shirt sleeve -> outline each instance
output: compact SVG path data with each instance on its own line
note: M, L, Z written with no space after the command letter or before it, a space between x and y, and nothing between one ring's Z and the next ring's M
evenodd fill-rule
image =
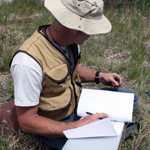
M21 64L13 64L10 69L14 84L14 89L15 105L18 106L25 106L25 107L38 105L39 103L40 95L42 88L42 76L38 73L36 69L34 69L31 67Z

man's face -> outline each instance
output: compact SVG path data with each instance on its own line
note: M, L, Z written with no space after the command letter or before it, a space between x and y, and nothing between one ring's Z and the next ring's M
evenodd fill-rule
M89 35L88 35L80 31L76 31L76 33L74 37L75 42L74 40L75 44L77 44L81 45L91 36Z

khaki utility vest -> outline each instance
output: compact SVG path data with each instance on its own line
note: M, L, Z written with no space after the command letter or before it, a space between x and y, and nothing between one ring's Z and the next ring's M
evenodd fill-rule
M55 120L60 120L64 119L70 115L75 111L76 111L76 108L81 91L81 81L76 71L78 62L78 56L79 58L78 52L77 45L71 45L72 50L73 49L75 60L76 65L73 73L71 74L69 71L69 62L66 57L41 34L37 31L35 31L35 32L30 38L26 40L17 52L24 52L30 56L37 61L40 65L43 71L42 91L41 92L39 106L38 114Z

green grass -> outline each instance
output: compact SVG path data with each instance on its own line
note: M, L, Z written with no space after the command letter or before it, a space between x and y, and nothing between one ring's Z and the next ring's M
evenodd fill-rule
M138 121L141 125L140 133L135 133L130 140L122 140L119 150L145 150L150 149L150 80L150 52L147 51L146 46L147 41L150 40L150 0L129 0L127 5L125 1L114 6L107 5L106 9L104 10L104 14L108 17L112 24L112 30L109 34L91 36L89 40L84 43L81 47L82 54L82 58L81 62L84 66L88 66L96 69L101 68L105 72L116 72L122 76L123 80L123 86L136 90L139 96L139 105L134 115L134 122ZM43 5L39 3L32 0L29 3L25 0L15 0L14 2L8 5L4 4L5 5L0 6L0 15L1 13L0 25L4 25L6 29L6 33L4 36L0 35L0 56L4 59L5 63L5 67L0 72L9 72L9 62L12 56L22 43L26 39L35 31L38 26L51 23L54 19L52 15L45 9ZM26 145L25 147L22 141L22 137L25 137L29 135L0 135L0 149L15 149L14 144L15 142L16 149L25 150L31 149L31 147L34 149L41 149L39 144L36 148L36 143L31 136L31 141L25 140ZM115 60L108 61L108 58L113 55L125 52L130 52L131 56L130 58L114 61ZM13 97L13 90L12 83L10 83L10 88L5 97L7 100L9 97ZM94 87L95 85L91 83L90 87ZM99 87L103 86L100 83Z

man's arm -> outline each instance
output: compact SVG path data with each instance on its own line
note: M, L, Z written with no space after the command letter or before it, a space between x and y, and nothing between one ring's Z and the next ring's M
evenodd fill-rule
M106 73L100 72L99 76L100 80L100 82L106 85L113 86L113 87L117 87L121 86L122 79L118 74L114 73ZM77 69L77 72L81 79L83 83L91 82L95 82L95 77L96 71L94 70L89 70L79 66Z
M28 133L37 134L45 136L49 136L53 137L64 136L63 131L65 130L74 128L82 126L87 124L90 123L94 122L102 118L108 117L108 115L103 113L99 113L89 116L86 117L78 121L74 122L61 122L52 120L38 115L37 113L38 109L38 104L37 106L27 107L16 107L17 111L17 115L19 124L22 130Z

